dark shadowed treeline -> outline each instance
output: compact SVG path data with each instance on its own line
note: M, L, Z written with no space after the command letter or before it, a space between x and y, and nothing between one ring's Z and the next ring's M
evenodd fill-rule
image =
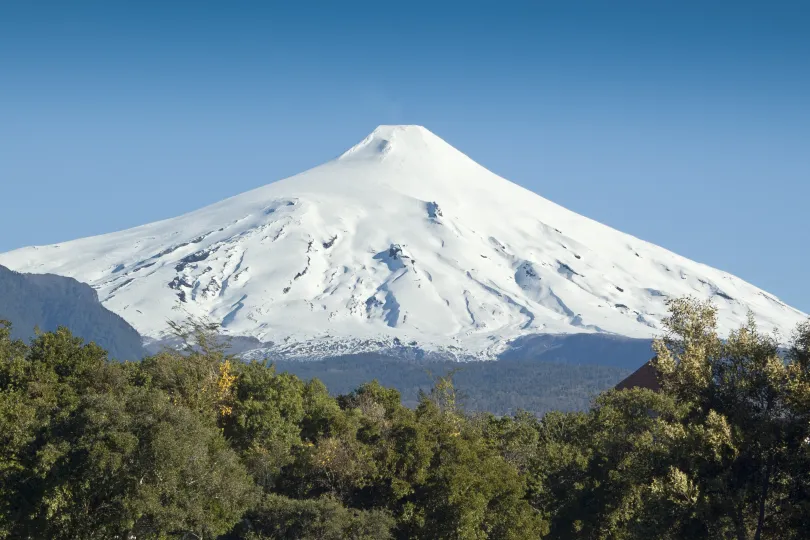
M419 395L414 407L405 407L398 392L373 382L334 398L318 380L306 381L262 363L240 363L226 355L203 324L176 329L188 340L184 350L166 351L136 363L109 362L104 350L72 336L66 328L37 336L30 345L11 339L8 325L0 325L0 538L29 539L343 539L631 539L803 539L810 521L810 325L798 328L787 357L780 357L777 341L748 325L723 342L716 335L714 309L691 300L673 301L668 337L654 344L662 393L638 389L603 393L587 412L550 412L541 418L525 412L503 417L463 411L451 377L437 377L430 392Z
M275 366L279 372L288 372L306 380L317 378L325 384L333 396L344 394L369 381L377 380L381 385L399 390L404 406L413 407L418 405L421 392L430 389L435 378L452 373L459 403L466 412L490 412L497 415L508 415L523 410L541 415L552 410L572 411L588 409L593 398L600 392L615 385L632 372L623 368L597 364L552 362L539 359L458 362L437 360L423 361L411 361L374 354L359 354L316 361L278 361ZM645 361L653 355L649 347Z

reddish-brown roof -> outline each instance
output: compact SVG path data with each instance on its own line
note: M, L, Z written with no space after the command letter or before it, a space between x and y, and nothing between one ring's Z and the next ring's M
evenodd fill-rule
M614 387L618 390L637 388L637 387L650 389L656 392L661 389L657 376L657 373L650 360Z

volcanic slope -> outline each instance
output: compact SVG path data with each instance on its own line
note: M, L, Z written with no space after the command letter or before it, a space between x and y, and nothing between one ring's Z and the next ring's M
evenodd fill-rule
M768 293L729 274L685 258L570 211L492 173L421 126L382 126L334 161L181 216L119 232L49 246L24 248L0 255L0 263L21 272L52 273L73 277L95 287L104 305L131 323L143 335L159 340L167 330L167 322L191 314L217 321L228 335L256 337L268 349L288 357L314 357L411 346L461 357L494 357L515 337L533 334L591 332L646 338L659 334L667 298L689 294L711 300L719 307L719 325L725 333L745 322L749 308L765 331L778 330L785 336L805 315Z

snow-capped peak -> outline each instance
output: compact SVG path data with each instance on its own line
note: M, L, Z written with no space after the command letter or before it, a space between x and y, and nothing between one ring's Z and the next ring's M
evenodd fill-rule
M342 160L365 159L382 159L389 155L395 155L401 158L409 157L425 159L429 157L435 159L458 159L466 157L453 147L424 127L417 125L381 125L359 143L348 150L337 159Z
M103 303L147 336L159 339L170 321L189 313L219 322L227 333L258 338L279 353L309 356L326 349L331 355L405 344L462 355L493 356L513 338L536 333L598 332L648 338L660 332L666 298L690 294L716 302L720 327L726 332L744 322L749 308L766 331L779 330L784 336L806 315L744 281L578 215L488 171L421 126L381 126L340 157L299 175L238 195L186 215L124 231L50 246L25 248L0 255L0 263L18 271L68 275L93 285Z

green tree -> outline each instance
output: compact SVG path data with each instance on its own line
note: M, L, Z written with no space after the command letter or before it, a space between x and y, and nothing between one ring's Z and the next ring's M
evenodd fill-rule
M391 530L394 525L394 520L386 510L374 509L365 511L347 508L338 500L330 496L324 496L317 499L297 500L278 495L268 494L260 504L249 512L244 523L235 536L249 540L281 539L298 540L385 540L391 538Z
M0 321L0 538L206 538L238 538L557 539L800 539L810 525L810 324L799 325L786 353L775 337L761 334L752 320L723 340L718 334L714 307L691 299L672 300L667 335L654 344L662 392L640 389L604 392L586 413L547 413L541 420L523 411L509 417L466 413L459 405L452 374L439 378L413 409L404 406L400 394L373 381L334 399L319 380L303 381L264 362L242 363L231 357L211 326L195 321L174 327L182 345L136 363L110 363L104 350L75 337L66 329L40 335L29 345L11 339L8 324Z
M809 325L799 326L788 355L781 355L776 337L761 334L752 320L723 340L718 336L715 309L709 304L686 298L671 301L667 335L654 343L656 366L663 389L659 394L640 389L608 392L598 397L590 411L579 414L548 413L538 424L539 438L526 473L530 501L550 522L549 538L571 539L700 538L725 538L743 540L802 538L806 529L810 427L810 374L808 358ZM504 454L515 449L513 425L501 419L496 440ZM531 436L518 437L519 457L531 450Z
M222 421L226 436L234 449L238 451L257 484L268 492L276 489L276 483L283 467L291 464L302 447L301 430L305 415L304 383L290 374L278 374L273 367L262 363L252 362L248 364L239 364L233 390L232 411Z
M668 472L668 424L677 413L671 398L638 388L631 391L612 391L599 396L588 413L549 413L538 424L539 438L536 452L531 458L527 476L530 501L550 522L549 538L562 539L586 538L591 539L610 539L639 538L638 530L645 519L651 480Z
M29 348L7 340L7 335L0 331L0 424L7 428L0 437L0 473L2 477L0 508L0 531L9 538L124 538L131 533L141 538L190 537L211 538L230 529L248 507L255 491L252 483L212 417L175 401L161 389L141 384L145 378L138 373L140 366L107 362L104 351L73 336L65 329L39 335Z
M499 539L539 537L545 528L545 523L526 500L525 484L516 471L487 441L477 423L470 421L456 408L452 381L443 378L429 396L425 395L416 411L417 420L425 427L433 449L433 453L425 481L416 487L410 500L414 518L405 524L403 538Z
M671 302L671 315L667 322L671 334L655 343L656 361L664 390L688 409L681 421L683 432L673 446L674 464L669 484L689 484L694 496L682 511L718 525L710 534L745 539L800 537L804 532L790 528L786 515L791 514L796 500L787 487L795 482L797 457L810 435L806 405L802 398L802 382L807 378L807 368L802 363L802 350L807 338L807 325L798 328L791 354L781 357L777 338L759 332L753 319L723 341L716 333L716 309L709 304L687 298Z

